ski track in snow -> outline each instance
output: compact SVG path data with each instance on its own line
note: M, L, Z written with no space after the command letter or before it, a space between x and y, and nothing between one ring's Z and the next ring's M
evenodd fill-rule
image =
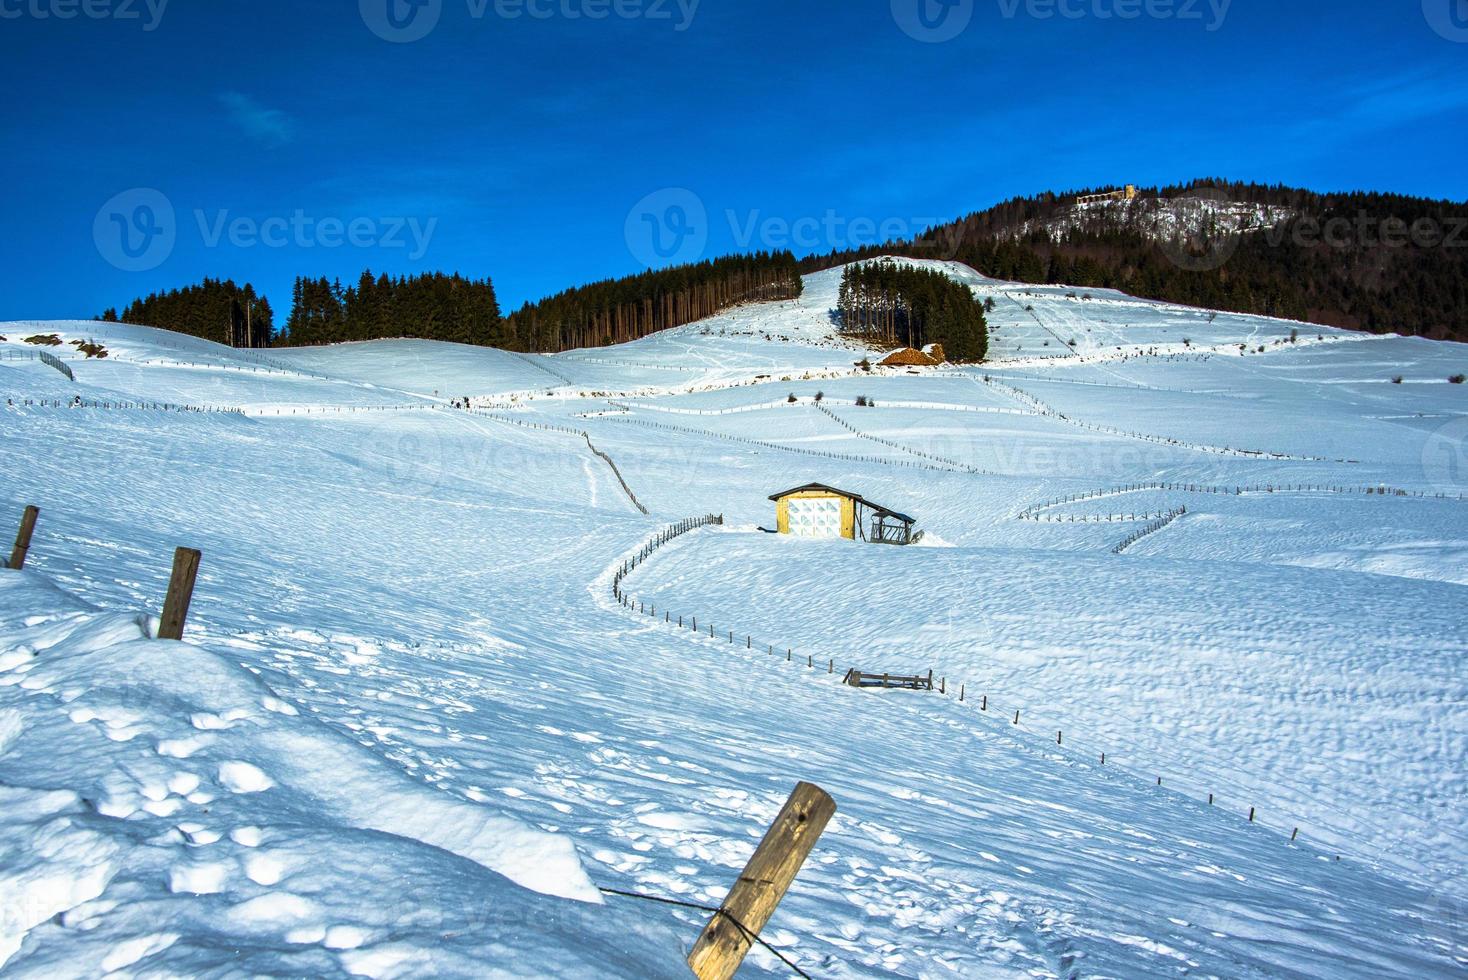
M6 975L678 976L702 915L618 898L599 904L590 883L717 905L796 780L822 784L841 809L764 936L814 976L1459 976L1468 964L1461 881L1467 736L1462 621L1468 506L1441 446L1462 445L1462 390L1443 385L1380 386L1381 376L1445 377L1468 361L1461 346L1376 337L1140 301L1116 293L993 282L952 263L933 264L1002 304L993 363L982 370L860 373L856 347L828 335L840 270L810 276L801 302L753 305L608 351L542 357L402 340L260 354L143 328L87 323L4 324L0 381L8 398L213 405L245 415L11 405L0 410L5 513L43 506L27 573L0 572L0 962ZM936 547L900 550L754 534L774 517L768 493L816 479L916 514ZM613 571L662 527L695 513L725 514L728 527L692 532L658 549L624 587L721 633L711 638L620 607L610 598ZM948 695L849 690L833 675L737 643L746 633L819 662L944 674ZM176 544L205 552L185 647L149 640ZM107 363L63 355L77 382L30 358L20 336L53 331L106 343ZM1120 539L1185 502L1188 515L1112 556ZM1175 489L1273 486L1337 488L1237 495ZM756 950L749 975L785 976L775 958ZM638 514L591 439L651 513ZM1041 336L1062 342L1058 357L1033 357ZM1221 447L1258 444L1280 454L1254 457ZM1385 485L1410 497L1341 491ZM466 396L492 413L443 407Z

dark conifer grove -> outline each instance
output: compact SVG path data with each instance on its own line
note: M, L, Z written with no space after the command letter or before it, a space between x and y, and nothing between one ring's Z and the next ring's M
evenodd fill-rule
M491 279L471 280L456 274L431 273L412 277L373 276L370 270L364 271L355 285L344 288L339 281L298 277L293 287L292 310L277 346L304 346L389 338L416 338L483 346L507 346L505 325Z
M120 317L115 309L110 309L97 319L157 327L236 347L269 347L274 339L273 312L267 298L258 294L250 283L240 287L232 280L205 279L202 283L151 295L135 300L124 309Z
M918 349L933 343L942 344L948 360L958 363L981 363L987 355L988 336L983 304L973 296L972 290L939 272L889 261L865 263L849 266L843 275L838 305L842 333L889 346L901 344Z
M539 352L554 352L622 343L718 314L742 303L798 298L804 288L792 252L745 254L649 272L574 288L519 309L507 321L511 349Z
M541 353L622 343L712 316L743 303L798 298L803 288L794 255L786 252L740 255L589 284L525 306L508 318L502 317L491 279L476 280L438 273L396 278L364 272L353 286L323 278L296 277L293 287L291 312L280 334L273 333L268 304L255 297L252 286L239 291L231 284L211 281L135 302L124 311L125 322L171 329L235 346L248 346L241 330L230 333L229 299L238 291L240 304L253 302L253 346L299 346L410 337ZM103 318L117 319L111 309Z

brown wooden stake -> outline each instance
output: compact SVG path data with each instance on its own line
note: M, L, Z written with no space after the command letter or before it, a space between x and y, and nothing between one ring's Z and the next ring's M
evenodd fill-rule
M817 786L803 782L798 784L721 906L704 929L687 960L698 980L728 980L735 975L757 936L767 923L838 807L829 795Z
M11 557L7 567L14 570L22 570L24 566L30 546L32 537L40 509L34 506L27 506L24 511Z
M175 554L173 569L164 606L158 635L159 639L178 641L182 639L202 554L196 549L178 548Z
M1249 822L1252 823L1255 821L1255 817L1256 811L1254 807L1251 807L1249 815Z
M1299 828L1297 826L1292 833L1291 841L1292 843L1296 841L1298 837L1299 832Z

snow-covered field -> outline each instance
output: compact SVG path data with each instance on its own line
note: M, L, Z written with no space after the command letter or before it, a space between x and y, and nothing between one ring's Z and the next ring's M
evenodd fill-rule
M294 351L242 352L146 328L86 323L0 324L0 516L43 508L27 571L0 573L0 975L678 976L705 914L600 894L597 885L716 906L797 780L821 784L840 810L765 935L812 977L1462 976L1468 961L1464 759L1467 755L1468 390L1445 379L1468 368L1468 348L1173 307L1111 293L1000 283L945 265L996 306L993 364L962 370L860 372L861 350L830 335L839 270L811 277L800 302L758 305L619 347L542 358L407 340ZM919 517L925 548L797 541L772 535L774 492L818 480ZM205 554L185 646L151 640L176 545ZM727 519L660 549L623 584L650 616L611 599L612 572L663 526L708 512ZM859 692L838 683L847 666L946 677L946 693ZM76 381L37 359L23 337L43 332L105 344L105 362L56 347ZM776 958L756 949L747 975L788 976ZM1136 531L1169 514L1169 524L1115 553ZM583 435L614 461L646 516ZM701 636L662 619L698 616Z

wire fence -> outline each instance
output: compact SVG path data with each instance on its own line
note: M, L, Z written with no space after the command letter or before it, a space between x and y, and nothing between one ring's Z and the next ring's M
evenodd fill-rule
M1038 414L1087 430L1166 446L1211 454L1283 461L1354 463L1358 461L1311 456L1305 456L1202 444L1086 422L1070 417L1025 391L997 380L990 375L982 375L975 380L1003 392L1031 408Z
M543 363L544 357L537 358L527 354L518 352L512 352L515 356L531 366L556 379L566 386L575 386L576 382L562 372Z
M822 404L816 404L817 409L859 438L878 443L924 460L932 464L955 471L979 475L995 475L949 458L908 447L895 441L863 432L847 421L841 418Z
M1094 764L1126 774L1140 785L1165 789L1193 802L1222 810L1262 829L1285 836L1290 847L1307 842L1312 835L1320 845L1350 843L1364 850L1373 850L1372 844L1358 837L1319 827L1305 835L1303 823L1292 821L1282 823L1266 822L1265 811L1256 805L1237 804L1236 809L1225 806L1223 793L1207 792L1206 799L1180 791L1175 783L1166 784L1162 775L1150 775L1118 762L1116 756L1100 748L1086 754L1077 752L1073 736L1069 741L1063 729L1036 730L1025 719L1025 709L1004 705L976 686L976 695L967 695L968 682L957 678L951 686L943 676L934 692L952 704L977 709L975 714L997 732L1005 732L1033 747L1036 739L1049 751L1063 752L1067 759ZM664 546L700 528L723 525L722 515L686 519L661 531L617 565L611 579L611 597L626 613L649 619L689 635L801 667L816 676L825 675L828 681L841 682L850 670L869 670L870 666L846 662L825 654L797 653L794 647L756 638L749 631L734 630L711 619L675 610L665 604L661 605L627 589L627 579ZM1348 825L1363 822L1359 814L1349 814L1316 798L1311 801L1318 811L1335 813ZM1384 861L1392 860L1384 849L1376 848L1374 854ZM1151 528L1138 532L1137 540L1160 529ZM1246 793L1233 788L1235 800Z
M1385 485L1295 484L1264 484L1223 486L1191 483L1148 482L1101 489L1054 498L1030 506L1016 515L1018 520L1058 523L1110 523L1119 521L1154 520L1163 517L1166 513L1135 515L1046 515L1045 511L1070 504L1145 492L1164 492L1235 496L1258 494L1312 493L1319 494L1383 496L1402 498L1455 501L1468 500L1468 494L1431 493Z
M871 464L948 473L961 472L945 466L887 457L837 453L753 439L745 437L625 416L603 416L607 421L635 425L707 438L714 438L756 447L776 450L804 456L837 460L850 463Z
M68 399L6 399L6 406L11 408L86 409L188 413L207 413L245 415L240 408L230 407L184 405L160 402L102 401L84 399L79 397Z
M522 427L547 431L553 431L582 438L592 453L604 461L612 471L625 494L641 514L646 515L650 513L633 492L612 457L596 447L587 431L571 427L545 423L538 423L490 412L480 409L467 409L471 414Z
M37 354L41 362L50 366L62 374L69 380L75 382L75 377L72 369L56 356L48 352L40 351Z
M1144 539L1159 532L1187 513L1187 509L1183 507L1170 512L1154 520L1143 528L1133 533L1112 549L1112 553L1118 555L1123 554L1134 545Z
M584 434L586 443L591 452L605 462L612 471L624 492L638 510L644 515L649 515L649 511L638 499L627 483L612 457L596 447L588 434Z

